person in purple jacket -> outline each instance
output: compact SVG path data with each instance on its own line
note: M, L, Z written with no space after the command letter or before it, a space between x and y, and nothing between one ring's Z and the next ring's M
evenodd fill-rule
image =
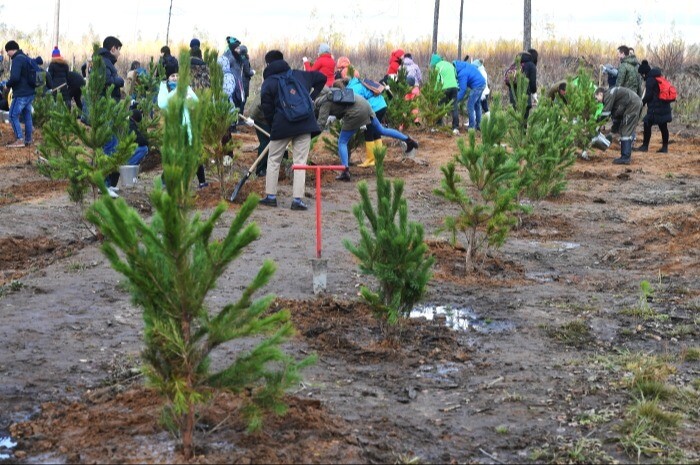
M467 110L469 121L469 128L477 130L480 130L480 124L482 115L481 98L483 92L486 86L486 81L477 67L470 63L465 61L453 61L456 70L459 89L457 96L457 101L461 101L468 92L467 103Z

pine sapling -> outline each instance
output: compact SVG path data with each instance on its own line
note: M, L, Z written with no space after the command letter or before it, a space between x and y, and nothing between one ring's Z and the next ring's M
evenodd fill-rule
M383 163L387 148L375 148L377 194L375 207L370 199L367 181L361 181L358 185L362 203L354 206L353 212L358 222L361 236L359 243L353 244L348 239L343 240L344 247L360 260L359 268L362 273L374 276L379 284L378 289L372 290L364 285L361 290L362 297L375 308L376 312L390 324L395 324L400 318L408 316L413 307L425 294L427 285L432 275L431 269L435 258L427 255L428 248L423 239L423 225L408 220L408 206L403 194L404 184L402 180L391 181L384 178L384 168Z
M405 68L400 66L396 79L390 82L392 97L387 99L387 105L386 118L390 126L402 129L413 127L415 125L414 121L416 118L415 110L417 109L417 101L413 99L408 100L404 97L411 92L412 88L406 81L407 74Z
M416 101L418 109L420 113L422 123L424 127L432 129L437 128L441 122L451 110L452 106L452 102L443 103L444 93L442 89L442 85L439 81L439 73L435 68L431 68L426 79L421 87L421 92Z
M156 99L159 88L160 78L165 72L163 66L151 58L150 62L146 71L138 76L134 87L135 93L135 98L133 104L142 112L142 118L138 125L139 131L147 135L150 149L160 152L160 145L162 138L162 128L161 113L157 106Z
M188 76L182 73L176 92L164 113L165 126L162 149L164 186L157 179L150 197L155 211L149 224L121 199L111 199L104 195L91 208L88 217L104 234L103 251L114 268L127 277L133 302L143 309L145 347L142 354L147 381L166 399L165 418L178 427L184 459L189 461L194 451L195 417L197 405L208 400L217 389L245 394L246 407L242 410L251 430L261 427L262 413L268 409L280 415L285 412L284 391L299 381L299 370L313 361L310 357L299 362L282 352L280 345L294 333L288 311L268 312L274 296L270 295L253 300L253 295L269 281L275 270L274 262L266 261L244 290L238 301L217 310L205 303L206 296L226 269L260 233L256 224L246 224L259 199L251 194L233 219L226 235L220 239L212 239L212 233L228 206L222 201L207 219L192 213L193 195L189 188L200 161L202 147L201 138L204 122L201 111L192 100L186 100ZM254 342L252 349L246 344L231 363L218 370L211 370L210 354L221 345L238 338L247 338ZM186 111L190 115L188 124L183 123ZM96 183L101 179L95 174L92 181Z
M469 130L469 146L460 138L457 142L459 149L454 161L440 168L444 176L441 182L441 188L434 190L435 194L455 204L460 211L454 216L447 216L444 221L445 229L452 234L452 242L455 243L457 233L463 233L466 238L466 265L469 270L478 251L485 245L500 247L505 241L510 231L517 222L517 214L529 210L517 201L519 165L516 158L509 154L502 143L508 128L507 117L501 109L500 98L496 95L490 117L483 119L481 125L481 142L477 143L475 131ZM468 172L468 182L463 183L463 179L457 172L457 164Z

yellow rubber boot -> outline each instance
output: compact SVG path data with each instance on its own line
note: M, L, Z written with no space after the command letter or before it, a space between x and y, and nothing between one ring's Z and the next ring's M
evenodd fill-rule
M365 141L366 149L366 158L364 162L358 165L360 167L370 167L375 165L375 157L374 153L375 141Z

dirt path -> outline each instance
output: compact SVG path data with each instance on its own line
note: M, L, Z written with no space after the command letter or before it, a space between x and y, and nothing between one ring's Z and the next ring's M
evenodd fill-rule
M440 180L440 168L456 151L455 140L448 136L419 134L421 164L401 159L399 146L390 148L387 175L405 179L411 218L423 222L437 263L425 305L450 307L470 328L450 331L443 320L412 319L394 340L387 340L368 308L358 302L359 285L367 282L340 241L358 236L351 208L359 199L354 183L337 183L329 173L323 177L323 256L329 260L328 296L314 298L309 260L315 252L314 213L289 211L291 184L282 180L279 209L259 208L252 214L263 234L227 272L208 300L216 308L236 298L265 258L275 260L279 270L266 290L282 299L275 304L291 309L299 335L287 349L296 354L319 353L319 362L305 373L305 382L290 396L290 415L270 421L262 434L246 436L236 415L237 399L220 395L200 419L198 462L405 462L416 458L425 462L511 462L559 460L583 444L583 460L631 460L616 439L631 395L620 385L624 372L614 360L625 352L669 355L676 369L669 381L676 387L689 387L698 377L700 363L682 356L700 343L700 167L699 138L675 136L670 154L634 154L630 167L611 165L612 151L577 163L569 176L569 190L560 198L539 203L501 250L489 253L480 272L465 274L462 254L450 248L436 231L451 207L431 193ZM12 460L107 462L177 461L176 441L158 426L157 398L143 388L137 369L141 340L141 313L131 305L120 276L110 268L59 184L44 180L22 155L0 148L0 167L5 174L0 182L1 341L0 438L10 432L17 443ZM675 442L691 461L699 459L698 405L690 403ZM645 319L626 311L638 304L640 281L649 280L656 291L651 307L664 318ZM124 198L142 211L148 212L146 189L156 172L149 172ZM569 339L562 327L579 321L588 330ZM243 194L263 191L263 180L250 179ZM374 170L353 168L354 179L373 180ZM200 205L210 205L217 193L214 188L200 194ZM223 235L237 206L224 215L216 234ZM231 345L216 356L214 363L242 348ZM250 165L255 155L246 150L239 164ZM332 156L315 153L316 162L335 162ZM243 134L244 148L252 148L252 135ZM313 176L307 177L307 192L313 193Z

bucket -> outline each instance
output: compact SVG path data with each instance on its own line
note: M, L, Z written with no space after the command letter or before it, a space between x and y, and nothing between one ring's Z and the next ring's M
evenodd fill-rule
M591 139L591 145L595 148L599 150L603 150L604 151L608 149L611 143L612 142L603 135L600 131L596 136Z
M123 187L130 187L134 185L137 181L139 169L139 165L123 165L119 167L120 177L120 181Z

